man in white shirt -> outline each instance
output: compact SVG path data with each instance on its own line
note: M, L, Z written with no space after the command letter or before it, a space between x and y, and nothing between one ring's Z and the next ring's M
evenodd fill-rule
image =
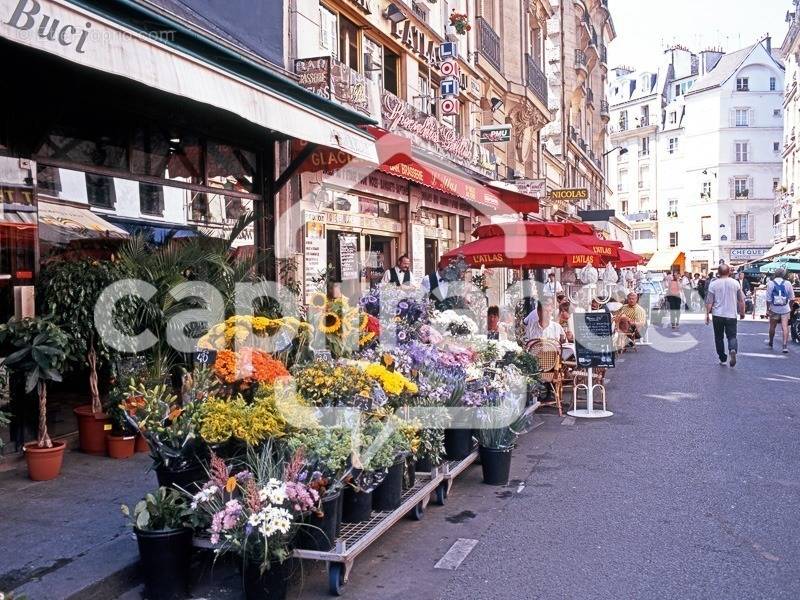
M417 283L410 269L411 261L407 254L404 254L398 258L396 266L385 271L382 278L382 284L393 283L398 287L403 286L416 286Z
M744 294L738 282L730 277L730 267L725 264L721 264L718 269L718 276L709 285L706 297L706 324L708 324L710 315L713 322L716 349L721 366L725 364L728 358L725 352L724 338L727 338L730 366L734 367L737 362L738 343L737 338L737 313L742 320L745 315L745 299Z
M532 340L541 338L554 340L562 344L566 342L566 334L562 326L557 322L552 320L553 310L553 303L548 299L538 303L536 311L538 317L535 322L531 319L530 324L526 323L526 341L529 342Z
M788 353L788 341L790 336L789 325L789 319L791 311L791 303L795 296L791 283L785 279L786 275L785 269L779 267L776 271L772 280L768 282L766 290L767 313L769 317L769 336L767 344L772 349L777 326L780 322L782 328L783 342L782 353Z
M562 286L560 282L556 281L555 277L555 273L551 272L548 275L548 281L543 284L542 291L542 298L548 298L552 299L563 292Z

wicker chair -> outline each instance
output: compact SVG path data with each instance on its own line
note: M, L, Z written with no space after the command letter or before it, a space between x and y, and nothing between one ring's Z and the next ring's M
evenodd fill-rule
M541 404L544 406L556 406L558 410L559 416L563 416L562 399L564 380L564 371L562 361L562 351L561 346L557 341L543 338L531 340L527 347L528 351L537 358L540 370L539 376L542 382L552 384L555 398L553 402L545 402Z

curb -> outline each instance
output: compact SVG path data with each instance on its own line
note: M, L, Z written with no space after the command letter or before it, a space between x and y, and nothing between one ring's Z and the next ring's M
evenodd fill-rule
M15 596L24 596L31 600L107 600L118 596L135 586L138 582L138 551L135 543L127 533L103 543L77 556L67 564L46 574L40 578L28 582L12 591Z

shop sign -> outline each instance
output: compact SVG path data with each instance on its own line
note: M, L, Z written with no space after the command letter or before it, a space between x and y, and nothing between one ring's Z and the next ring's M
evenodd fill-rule
M412 261L412 271L419 281L425 274L425 226L418 224L411 224L411 239Z
M358 260L357 259L358 252L357 247L358 237L354 235L339 235L339 247L341 275L342 280L353 280L359 278Z
M304 216L305 229L304 258L304 291L307 302L312 292L323 291L322 286L327 268L327 246L325 216L323 212L305 211Z
M489 143L510 142L512 127L509 123L508 125L490 126L480 127L479 133L480 144Z
M536 198L543 198L547 196L546 187L546 179L515 179L512 183L520 193Z
M350 0L352 4L359 8L363 12L368 15L372 13L372 0Z
M326 186L334 186L348 191L369 194L390 200L407 203L409 199L409 182L403 179L397 178L379 171L371 171L368 175L364 176L364 169L354 166L344 166L331 172L325 170L326 176L324 180ZM311 189L316 184L310 175L303 175L303 190Z
M391 35L400 41L403 45L423 59L428 64L435 67L440 63L441 58L439 45L434 40L428 40L425 34L408 20L399 23L391 22Z
M23 33L36 31L36 35L41 39L64 48L72 48L76 54L85 54L84 47L93 24L86 22L72 24L63 20L60 15L49 14L43 10L40 2L36 0L19 0L15 8L3 23L21 32L21 36L29 37L33 34Z
M426 114L389 92L384 90L381 97L381 115L384 128L393 133L404 134L412 139L413 143L432 151L455 162L477 170L490 177L495 173L495 166L488 151L469 139L461 137L450 126L438 121L436 117Z
M559 200L583 200L588 199L588 188L567 188L565 189L558 189L550 191L550 197Z
M330 99L332 94L331 87L331 56L324 56L315 58L299 59L295 60L295 72L299 77L298 82L301 86L323 97Z
M768 252L770 248L764 247L740 247L730 249L730 260L742 260L759 258Z
M390 233L399 233L403 230L400 222L393 219L355 213L336 211L324 211L325 224L334 226L345 229L369 229L375 231L380 231Z

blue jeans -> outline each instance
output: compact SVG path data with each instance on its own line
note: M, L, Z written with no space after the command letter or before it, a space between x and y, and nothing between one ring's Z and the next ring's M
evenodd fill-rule
M723 361L727 360L727 355L725 351L725 346L724 339L727 338L728 347L728 351L738 351L737 332L737 319L716 316L712 316L712 321L714 333L716 350L720 360Z

